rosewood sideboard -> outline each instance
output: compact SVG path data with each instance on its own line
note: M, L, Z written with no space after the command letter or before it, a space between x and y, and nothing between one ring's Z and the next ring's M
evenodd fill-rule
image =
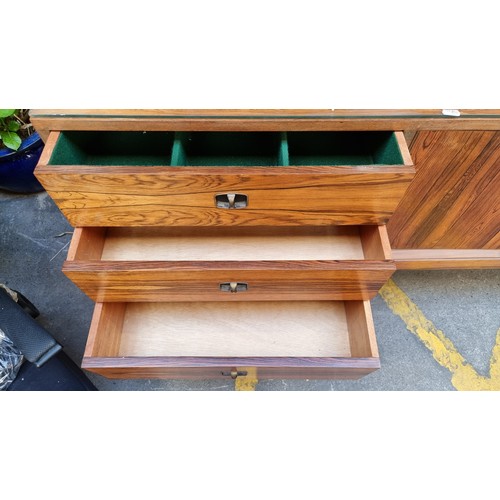
M75 230L63 272L97 303L82 367L109 377L146 378L265 377L272 378L358 378L380 367L369 301L396 269L500 268L500 110L461 110L457 117L434 110L32 110L32 122L47 144L35 173Z

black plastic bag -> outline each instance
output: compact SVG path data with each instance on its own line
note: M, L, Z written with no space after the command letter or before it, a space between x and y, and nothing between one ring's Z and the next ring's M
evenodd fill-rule
M23 362L24 358L20 351L16 348L12 342L4 333L0 328L0 390L5 390L14 381Z

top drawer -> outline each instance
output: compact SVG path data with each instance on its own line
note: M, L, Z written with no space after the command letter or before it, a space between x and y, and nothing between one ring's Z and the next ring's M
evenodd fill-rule
M293 226L302 225L383 224L390 218L415 173L405 140L402 132L196 132L188 133L154 132L51 132L35 174L73 226L145 226L276 225Z

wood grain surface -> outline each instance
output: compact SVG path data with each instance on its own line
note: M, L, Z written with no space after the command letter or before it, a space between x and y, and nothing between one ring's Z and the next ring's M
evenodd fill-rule
M379 354L376 339L374 326L370 303L367 301L345 301L344 304L350 342L351 357L373 357L378 358Z
M75 228L73 234L67 256L68 261L80 260L87 261L97 261L101 260L103 250L106 239L107 228Z
M380 369L380 358L288 358L284 357L274 358L210 358L196 357L164 358L148 358L134 357L108 358L84 358L82 362L82 368L108 378L125 379L184 379L191 380L214 379L228 379L228 373L232 370L244 371L250 369L260 379L318 379L341 380L356 380L373 372Z
M345 116L353 118L369 116L374 117L426 117L443 116L441 109L291 109L285 108L277 109L168 109L76 109L32 109L30 115L36 118L42 116L49 116L55 119L63 117L82 117L107 116L110 120L126 116L141 118L146 118L150 116L166 117L170 116L233 117L239 119L249 116L263 117L284 116L296 117L307 116L322 116L326 117ZM500 109L464 109L460 111L462 117L488 116L493 117L500 115Z
M127 130L170 131L265 131L390 130L500 130L500 110L461 110L461 117L451 117L442 115L442 110L419 109L415 110L341 110L295 110L285 109L237 110L151 109L147 110L57 109L31 110L31 118L38 132L45 136L52 130Z
M378 356L371 348L359 348L372 343L359 339L357 349L360 357L351 357L350 346L356 336L366 336L371 327L362 324L350 325L343 303L308 302L297 304L285 302L250 304L128 304L123 310L123 304L97 304L82 367L106 376L121 378L193 378L224 377L223 373L235 368L256 367L259 378L358 378L380 367ZM113 317L112 331L116 332L115 323L123 325L123 331L118 345L114 333L109 337L110 323L108 313ZM359 310L370 310L367 301ZM240 354L258 352L258 357ZM219 353L235 353L237 356L225 356ZM361 321L372 320L362 314ZM325 356L316 355L322 352L329 354ZM214 355L202 355L206 352Z
M50 165L52 153L60 136L60 132L53 132L34 173L73 226L136 226L273 225L378 224L386 223L407 188L415 172L403 133L396 132L395 137L403 159L403 165L369 165L277 167L228 166L220 167L115 166L97 165ZM247 196L248 204L245 208L229 210L215 206L215 196L226 193L239 193Z
M39 165L36 170L36 176L73 226L146 226L169 225L179 226L228 225L280 225L383 224L389 219L408 187L414 173L412 166L383 167L278 167L180 168L158 167L51 167ZM248 195L248 208L237 210L215 208L214 198L217 193L240 193Z
M250 231L244 227L224 229L212 228L181 229L176 231L171 228L109 228L101 257L104 261L243 261L284 260L364 260L364 255L358 227L327 227L323 226L318 228L301 227L293 228L273 228Z
M387 234L384 226L355 227L243 228L111 228L106 231L102 228L77 228L63 272L92 299L98 301L254 301L283 299L294 300L366 300L372 298L396 268L387 250ZM220 283L245 282L249 290L230 294L220 290ZM92 253L93 248L100 249L99 253Z
M457 249L496 249L500 247L500 132L458 131L437 131L433 132L418 132L409 147L417 170L415 178L388 224L388 230L393 248L404 249L416 248Z
M351 357L344 302L323 302L309 301L292 304L288 302L230 303L139 303L127 305L118 356L194 356L217 357Z
M110 304L97 303L95 307L89 331L88 339L84 355L84 358L96 355L103 356L114 356L118 352L121 340L121 335L126 309L126 303L116 303Z
M106 264L79 265L75 263L68 263L64 265L63 271L78 287L92 299L111 302L122 301L223 301L302 300L366 300L374 297L396 268L393 263L372 263L346 262L342 264L331 264L315 261L300 263L288 261L274 265L270 262L264 262L259 265L243 267L237 262L229 262L220 270L200 268L199 263L187 263L179 269L162 263L153 263L149 266L126 263L121 263L111 267ZM220 283L240 282L249 285L246 292L231 293L220 291Z
M359 232L365 260L388 260L392 259L391 248L387 231L386 225L379 225L377 226L359 226Z
M480 249L394 249L393 256L398 270L421 270L444 269L495 269L500 268L500 250Z

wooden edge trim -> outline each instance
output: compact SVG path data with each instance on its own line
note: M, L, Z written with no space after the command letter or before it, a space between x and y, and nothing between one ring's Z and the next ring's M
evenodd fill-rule
M53 109L32 109L30 113L32 117L36 119L49 116L54 119L69 116L93 118L94 115L105 116L111 118L115 116L121 117L126 116L143 118L149 116L174 116L197 115L202 116L206 115L211 118L229 116L243 117L256 115L263 116L286 115L292 117L296 115L323 115L327 117L336 117L345 118L349 116L372 116L379 117L383 115L387 117L406 116L404 117L442 116L441 109L358 109L327 109L323 108L313 109L304 108L292 109L288 108L236 109L225 108L203 109L190 108L158 109ZM461 117L451 119L460 121L464 117L480 115L500 115L500 109L460 109Z
M419 270L474 269L495 269L500 268L500 250L478 249L392 249L394 261L398 270Z
M79 246L82 238L82 234L83 230L82 228L74 228L73 234L68 251L66 261L69 262L76 260Z
M450 117L442 116L441 110L426 109L422 110L403 109L393 110L322 110L304 109L300 110L280 109L235 110L219 109L202 110L196 109L145 110L39 109L31 111L31 119L37 130L108 130L207 131L267 131L374 130L500 130L500 110L461 110L461 117Z
M50 130L44 129L36 128L36 130L42 139L45 145L46 142L47 143L50 133Z
M67 131L101 131L105 130L114 131L118 130L123 131L170 131L174 132L191 131L266 131L270 132L313 131L346 131L429 130L453 130L496 131L500 130L500 118L471 118L467 117L451 119L447 118L368 118L354 119L338 118L294 119L266 118L262 119L198 118L120 118L113 117L99 118L66 118L38 118L35 127L44 132L48 130Z
M99 329L104 303L96 303L93 314L90 327L86 346L83 357L84 361L87 358L92 358L94 351L94 347L96 343L96 340L99 334Z
M348 166L316 166L312 165L305 168L300 166L219 166L198 168L188 166L182 167L160 166L132 166L122 165L110 166L68 165L61 166L55 165L43 165L43 175L76 175L80 176L88 174L109 176L110 174L119 175L124 175L173 176L206 177L207 174L224 176L239 175L257 175L265 177L281 176L285 174L289 176L308 177L312 175L336 175L340 176L363 175L376 175L382 179L387 175L392 176L406 174L414 177L414 168L409 165L386 165Z
M280 368L330 368L375 369L380 368L380 361L378 357L365 357L353 358L337 357L333 358L317 357L244 357L240 358L210 357L94 357L86 356L83 361L82 367L87 369L98 368L184 368L229 367L240 366Z
M403 131L395 131L395 134L397 141L399 147L403 158L404 165L408 166L412 166L414 165L407 143Z
M39 166L46 166L51 158L52 154L60 135L60 132L51 132L48 137L47 141L45 142L45 146L39 160L37 170Z
M351 271L355 272L364 271L374 272L378 271L385 272L397 270L393 261L364 260L336 261L206 261L105 261L67 260L63 266L63 271L76 272L89 272L93 273L102 272L109 274L115 272L140 272L151 273L164 271L173 272L187 272L201 274L211 271L242 271L295 272L328 272Z
M378 344L377 343L371 306L369 301L363 301L363 307L366 320L367 328L368 339L372 356L374 357L379 358Z
M379 225L377 227L383 253L384 259L388 260L392 260L392 250L388 234L386 225Z
M344 301L345 307L348 331L351 349L351 354L354 358L361 357L378 357L378 351L375 334L372 314L369 301Z

